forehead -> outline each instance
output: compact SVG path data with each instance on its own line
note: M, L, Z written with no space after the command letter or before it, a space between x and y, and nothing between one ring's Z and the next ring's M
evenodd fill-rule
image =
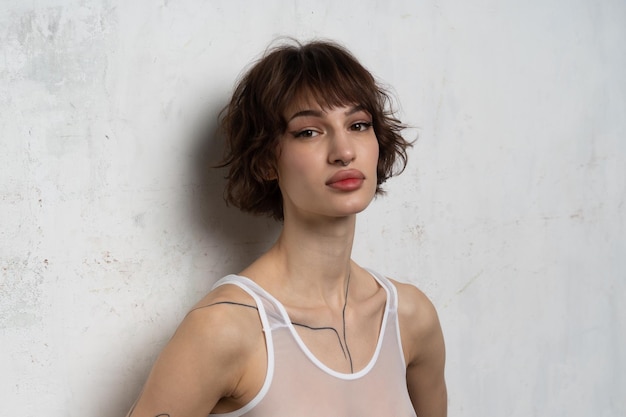
M351 104L347 105L335 106L328 108L324 108L316 103L309 105L304 105L291 108L286 111L284 117L287 125L299 118L315 117L324 119L333 115L343 115L343 117L349 117L358 114L365 114L371 117L371 114L363 106Z
M310 110L322 112L326 112L332 108L332 107L318 101L310 97L298 97L287 104L283 112L283 116L285 120L289 120L294 114L304 111Z
M311 93L302 93L296 95L294 99L289 102L285 107L282 115L285 121L289 121L293 116L293 115L311 110L316 112L327 113L333 109L342 108L365 110L364 106L356 99L343 101L337 100L324 100Z

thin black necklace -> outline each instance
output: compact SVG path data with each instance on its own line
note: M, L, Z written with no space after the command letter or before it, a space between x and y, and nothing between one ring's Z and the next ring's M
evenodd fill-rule
M343 308L342 309L342 325L343 343L342 338L334 327L329 326L315 327L304 324L291 321L292 325L314 330L331 330L336 334L338 341L345 358L349 361L350 369L350 373L354 373L352 357L348 346L346 334L346 318L345 318L350 280L351 276L351 271L349 273L346 284L346 288ZM203 308L210 307L215 305L224 304L240 306L254 309L258 311L258 307L248 304L229 301L221 301L192 309L190 312Z
M351 271L350 271L347 279L345 295L344 304L342 312L343 335L344 342L350 365L350 373L354 373L353 367L353 363L350 351L347 343L346 332L346 319L345 317L348 298L349 285L351 276Z
M319 327L314 327L291 321L292 325L298 326L313 330L332 330L336 335L341 348L345 358L349 361L350 369L350 373L354 373L353 367L353 363L350 351L348 346L346 334L346 320L345 316L348 298L348 294L351 275L351 271L350 271L347 279L344 303L342 310L342 325L343 343L338 331L333 327L329 326Z

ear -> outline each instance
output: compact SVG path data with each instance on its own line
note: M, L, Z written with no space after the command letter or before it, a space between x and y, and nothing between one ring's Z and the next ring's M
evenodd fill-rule
M262 173L262 179L265 181L273 181L278 180L278 173L274 162L270 161L266 161L260 169Z
M263 179L266 181L271 181L278 180L278 176L275 169L271 168L270 168L263 173Z

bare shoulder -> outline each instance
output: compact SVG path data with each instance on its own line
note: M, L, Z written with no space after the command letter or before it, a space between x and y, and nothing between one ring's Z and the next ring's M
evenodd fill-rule
M232 285L225 285L217 288L202 299L185 317L155 363L141 395L132 414L133 417L156 415L167 410L169 414L195 416L208 415L222 399L246 396L246 390L253 390L257 387L240 383L245 379L246 368L250 362L258 359L259 346L264 342L260 321L254 300L242 290Z
M407 319L415 322L421 326L429 326L438 322L436 309L430 299L418 288L414 285L391 280L397 289L398 295L398 311L400 319Z
M209 293L194 306L185 317L181 325L186 325L199 334L208 334L213 337L220 335L226 337L245 337L250 327L259 328L258 309L253 298L237 286L226 284L218 287Z
M238 374L243 371L234 368L243 363L242 359L258 348L258 343L263 334L257 307L253 298L235 285L223 285L212 291L192 308L181 323L170 343L185 346L194 346L203 358L212 365L218 363L231 369L220 369L226 375L233 373Z
M398 295L398 315L401 331L403 346L408 364L419 358L420 354L427 345L434 341L439 341L441 338L441 328L437 312L435 307L429 298L418 288L414 285L391 280L397 289Z
M417 415L432 417L445 417L447 413L447 392L444 373L445 363L445 346L442 332L437 313L433 304L424 293L413 285L400 283L393 281L398 291L398 314L403 351L407 367L406 378L410 397Z

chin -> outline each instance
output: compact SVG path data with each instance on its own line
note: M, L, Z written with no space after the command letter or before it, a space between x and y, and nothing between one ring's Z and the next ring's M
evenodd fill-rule
M371 201L371 200L364 203L359 203L345 207L345 210L341 210L344 212L339 216L345 216L354 215L362 212L370 205Z

